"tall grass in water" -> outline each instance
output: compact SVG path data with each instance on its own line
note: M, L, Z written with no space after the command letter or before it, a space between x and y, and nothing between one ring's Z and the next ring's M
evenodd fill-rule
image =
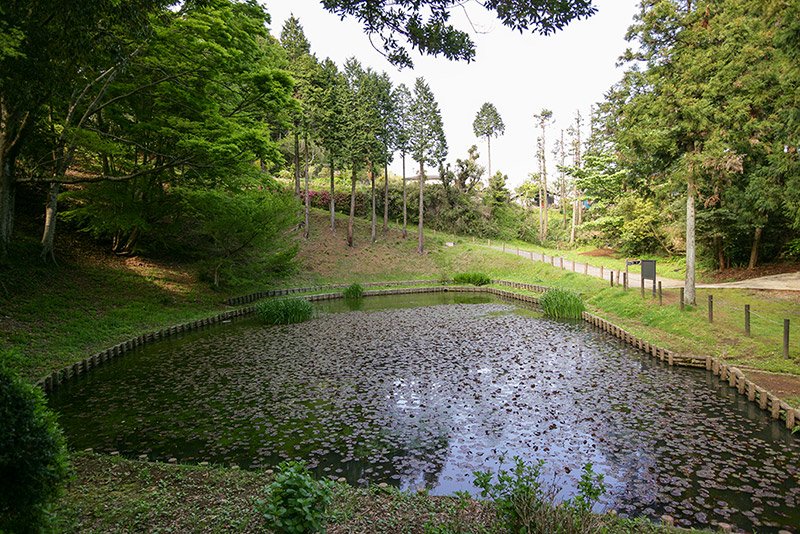
M363 298L364 291L363 287L359 283L355 283L344 289L343 294L344 298L350 300L355 300Z
M491 283L491 278L487 275L483 273L471 272L459 273L454 275L453 278L454 283L459 284L471 284L477 286L483 286Z
M585 306L581 296L574 292L559 288L549 289L539 300L539 303L547 317L558 319L581 319L581 313L585 311Z
M283 299L267 300L256 305L256 314L262 322L272 325L297 323L309 320L313 314L313 308L310 302L301 298Z

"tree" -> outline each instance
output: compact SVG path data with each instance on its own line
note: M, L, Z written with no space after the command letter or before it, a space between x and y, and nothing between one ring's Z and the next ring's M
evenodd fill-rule
M300 137L303 136L303 150L305 157L303 174L305 178L304 195L305 214L304 221L304 237L309 238L309 218L310 202L308 159L308 139L311 126L310 122L313 118L313 95L314 91L313 82L319 69L319 65L315 56L310 53L310 44L305 35L300 21L292 15L285 23L281 32L281 44L286 52L289 60L289 67L296 81L295 86L295 97L299 104L294 110L294 126L293 130L294 140L294 162L295 194L300 196Z
M462 8L462 3L452 0L323 0L323 7L342 18L353 17L364 25L364 30L370 37L377 36L381 44L380 50L392 64L402 67L412 67L413 63L407 49L398 40L398 36L421 53L435 56L442 55L449 59L472 61L475 54L474 44L467 33L449 24L450 12ZM573 0L566 2L559 0L530 0L514 2L503 0L488 0L480 4L487 10L495 13L504 25L521 32L528 30L532 32L547 35L561 29L572 20L588 17L596 11L590 0Z
M477 164L479 157L476 145L472 145L468 151L468 156L465 160L459 159L456 160L456 169L455 173L456 185L459 191L466 193L471 193L480 182L485 171L483 167Z
M548 196L546 156L546 127L552 123L553 111L546 109L542 109L540 113L534 115L541 133L537 139L537 150L538 174L540 178L539 197L539 235L540 241L544 242L547 237L548 227Z
M499 171L489 178L488 188L486 189L485 194L486 202L492 207L496 207L506 205L510 202L511 198L510 193L506 185L508 178Z
M253 161L275 164L282 159L273 133L281 127L282 111L291 103L292 79L280 68L275 68L283 54L265 30L266 14L258 5L219 0L178 13L167 10L154 22L150 39L139 46L138 54L109 85L107 105L74 133L79 141L69 174L59 178L59 183L81 183L83 187L70 193L75 200L73 215L93 234L111 238L116 253L133 253L140 238L150 232L151 241L156 241L160 226L175 215L165 211L177 188L238 190L265 186L263 176L252 176Z
M319 79L315 85L320 88L315 93L316 100L314 106L316 117L317 133L328 156L330 171L330 207L331 230L335 232L335 171L336 165L343 158L344 132L346 109L346 81L333 61L326 59L318 72Z
M374 242L376 235L375 168L386 155L386 149L380 138L383 127L379 103L382 90L381 76L369 68L365 70L357 60L350 58L345 65L345 75L347 79L348 92L347 107L348 111L345 126L345 148L352 168L350 218L348 226L348 244L353 247L353 224L355 212L355 197L357 173L361 168L366 168L371 184L372 212L372 238Z
M416 78L414 92L414 99L410 109L409 134L409 145L412 156L419 165L419 206L418 229L418 253L422 255L424 248L424 202L425 164L434 166L443 162L447 154L447 143L444 133L441 115L438 104L428 85L423 78Z
M491 178L491 138L503 135L505 130L505 126L496 108L492 103L486 102L480 108L473 122L473 130L476 136L485 138L487 143L488 174Z
M391 162L395 146L398 126L397 105L394 99L394 92L391 81L386 73L381 73L377 80L377 104L381 122L378 137L382 145L381 159L384 171L384 182L383 201L384 207L382 232L385 236L388 232L389 202L388 164Z
M402 235L404 239L407 238L407 187L406 164L406 157L410 150L410 113L413 100L411 93L405 84L400 84L395 90L393 98L395 105L396 128L395 143L395 148L400 152L402 161L402 169L403 219L403 226Z
M84 2L72 2L67 6L57 2L22 1L4 4L0 11L0 129L0 261L6 257L13 233L15 196L17 183L18 159L30 140L35 124L47 114L46 102L57 96L65 97L73 92L87 65L91 65L97 55L104 56L118 44L117 38L110 38L109 28L127 28L139 35L147 35L148 14L167 3L154 0L88 0ZM105 82L101 79L96 82L101 85Z

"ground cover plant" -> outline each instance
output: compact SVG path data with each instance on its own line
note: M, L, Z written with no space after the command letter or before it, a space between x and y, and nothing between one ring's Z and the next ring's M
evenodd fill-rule
M298 297L296 298L286 298L265 300L256 305L256 315L263 323L271 325L288 324L303 322L312 318L313 314L313 306L308 300Z
M263 499L257 502L257 509L264 515L268 527L277 532L288 534L301 534L325 531L325 513L331 499L332 482L328 480L315 480L303 462L289 461L278 465L274 480L265 489Z

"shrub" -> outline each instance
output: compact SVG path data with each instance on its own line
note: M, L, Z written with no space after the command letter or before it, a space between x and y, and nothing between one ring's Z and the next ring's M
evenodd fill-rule
M309 320L313 315L313 308L310 302L301 298L290 298L288 299L277 299L264 301L256 305L256 313L262 322L272 325L297 323Z
M474 473L474 484L481 489L481 497L492 499L501 529L508 532L523 532L533 534L577 534L603 532L605 526L605 517L592 513L592 508L606 491L602 475L594 474L591 464L585 464L578 487L578 495L559 504L554 504L557 491L554 487L545 487L540 480L544 464L543 460L533 464L526 463L518 457L514 457L514 466L509 470L503 468L504 460L501 456L499 468L496 479L490 471Z
M477 286L481 286L486 285L491 283L491 279L488 275L481 273L472 272L470 273L459 273L453 276L454 283L459 284L471 284Z
M43 525L48 504L58 495L69 473L66 448L62 433L56 422L55 415L46 407L43 394L39 389L23 381L0 363L0 482L0 532L38 532Z
M580 295L569 290L554 288L556 289L550 289L538 300L546 316L557 319L580 319L583 311L585 311L585 306Z
M274 481L266 487L264 499L257 502L257 508L265 517L268 527L275 531L288 534L318 532L324 530L324 518L326 509L331 500L332 482L315 480L303 462L288 461L280 464Z
M345 299L352 300L357 300L363 298L364 289L359 283L354 283L343 290L343 295Z

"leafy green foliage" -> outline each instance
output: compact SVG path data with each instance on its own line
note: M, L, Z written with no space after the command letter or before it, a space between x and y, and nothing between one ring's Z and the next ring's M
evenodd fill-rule
M356 283L354 283L349 286L343 291L343 295L345 299L353 300L357 300L363 298L364 290L363 285Z
M492 499L501 528L508 532L536 534L576 534L600 532L604 525L603 517L592 514L592 508L606 491L602 475L595 474L590 463L584 466L578 488L578 495L559 504L555 504L556 489L545 487L541 481L544 460L530 464L515 456L511 469L503 468L504 458L500 457L501 464L496 477L489 471L474 473L474 485L481 489L481 497Z
M303 534L324 531L325 511L331 500L332 482L315 480L303 462L288 461L279 464L274 481L265 488L265 498L257 503L257 508L266 518L268 527L278 532L288 534Z
M44 525L47 507L59 493L69 473L66 448L62 433L56 422L55 416L46 406L42 392L19 378L0 361L0 481L0 531L11 532L37 532Z
M261 302L256 305L256 316L263 322L270 325L290 324L308 321L313 317L313 307L311 303L305 299L301 298L287 298L285 299L272 299Z
M479 286L487 285L491 283L491 278L484 273L472 272L467 272L465 273L459 273L454 275L453 278L454 283L459 284L469 284Z
M569 290L558 288L549 289L539 300L539 303L543 310L546 316L556 319L580 319L582 314L585 310L585 306L583 300L580 295Z
M474 44L467 33L449 24L450 12L458 6L451 0L377 0L373 1L323 0L323 7L343 18L348 15L363 23L366 32L379 38L384 52L391 63L403 67L413 67L413 62L406 47L398 41L398 37L407 40L412 49L418 49L421 53L435 56L442 55L449 59L472 61L475 54ZM528 30L546 35L563 28L570 20L588 17L596 11L590 0L574 0L567 3L555 0L528 1L511 3L501 0L489 0L481 4L489 11L493 11L504 25L519 31Z
M489 178L489 183L484 195L485 202L491 206L501 206L509 203L511 199L511 195L506 185L507 183L508 177L499 171Z
M503 134L505 130L505 126L499 113L494 105L489 102L485 102L481 107L477 113L473 123L473 131L477 137L495 137Z

